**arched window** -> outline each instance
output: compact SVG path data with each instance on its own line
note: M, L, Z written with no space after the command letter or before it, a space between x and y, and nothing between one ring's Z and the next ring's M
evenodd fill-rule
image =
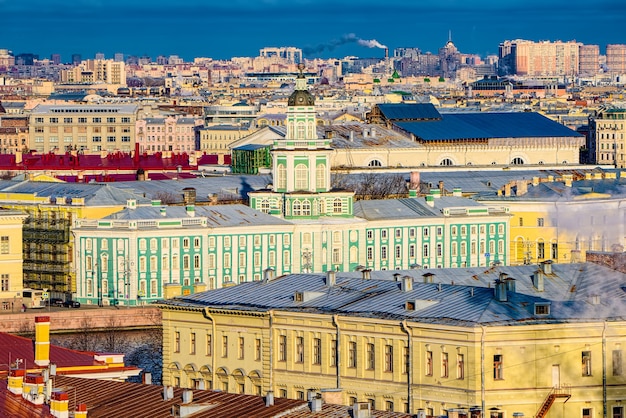
M296 135L296 139L305 139L305 133L306 129L304 123L298 123L297 127L296 128L297 130Z
M310 201L306 200L302 202L302 215L305 216L311 216L311 205Z
M270 205L268 200L266 199L262 199L259 205L259 210L264 213L269 213L270 211Z
M339 198L335 198L333 202L333 213L342 213L342 200Z
M369 167L382 167L382 162L379 160L375 159L371 161L368 164Z
M278 164L277 166L276 175L277 177L276 182L278 189L285 189L286 187L286 168L284 164Z
M292 212L293 216L300 216L302 213L302 205L300 201L298 200L294 200L292 207Z
M511 163L513 165L523 165L524 163L523 159L519 157L517 157L513 159Z
M318 164L316 168L316 188L319 189L325 189L326 187L326 169L324 164Z
M295 168L295 190L308 190L308 167L304 164L298 164Z
M440 163L440 166L453 166L454 164L452 160L448 158L444 158Z

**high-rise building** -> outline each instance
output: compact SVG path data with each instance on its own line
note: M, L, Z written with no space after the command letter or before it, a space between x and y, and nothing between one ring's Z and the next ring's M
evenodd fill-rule
M105 54L100 52L98 52L97 54L96 52L94 59L97 60L104 60L105 58Z
M126 85L125 62L116 62L112 60L85 60L75 67L71 69L61 71L61 81L65 83L93 83L100 82L112 84Z
M610 44L606 46L606 66L609 73L616 74L626 74L626 44Z
M115 53L114 56L114 61L117 62L124 62L124 54L122 53Z
M51 60L54 65L59 65L61 62L61 56L62 55L54 53L56 54L51 54L50 60Z
M12 53L12 52L6 49L0 49L0 66L2 66L7 67L15 65L15 58Z
M505 41L499 45L499 54L500 62L499 71L501 75L513 74L523 76L546 77L576 76L579 72L579 49L582 44L574 41L563 42L559 41L554 42L546 41L537 42L519 39L511 41Z
M79 65L82 60L81 54L72 54L71 59L72 64L75 65Z
M260 50L259 56L267 58L276 57L281 58L286 60L290 63L297 64L302 62L303 57L301 49L293 47L267 47Z
M579 76L592 76L598 73L600 68L599 61L599 45L581 45L579 49Z

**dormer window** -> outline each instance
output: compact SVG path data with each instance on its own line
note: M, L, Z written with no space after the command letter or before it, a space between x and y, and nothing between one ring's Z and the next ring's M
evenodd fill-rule
M550 314L550 304L548 303L536 303L534 306L534 314L536 315L540 315L544 316Z

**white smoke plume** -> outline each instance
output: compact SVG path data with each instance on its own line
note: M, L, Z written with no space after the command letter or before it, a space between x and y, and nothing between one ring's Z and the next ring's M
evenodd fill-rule
M303 48L303 54L308 55L319 53L326 51L332 51L337 47L345 44L352 43L356 43L362 46L370 48L377 48L386 49L387 47L376 40L365 40L358 37L353 33L348 34L344 35L339 39L334 39L329 42L324 44L320 44L316 46Z

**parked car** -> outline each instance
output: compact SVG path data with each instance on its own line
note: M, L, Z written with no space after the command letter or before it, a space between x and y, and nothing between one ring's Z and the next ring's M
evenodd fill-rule
M77 301L70 300L68 301L63 302L63 306L67 308L80 308L81 304Z
M64 306L64 302L62 299L58 298L50 298L48 301L48 305L53 306L57 306L59 307Z

